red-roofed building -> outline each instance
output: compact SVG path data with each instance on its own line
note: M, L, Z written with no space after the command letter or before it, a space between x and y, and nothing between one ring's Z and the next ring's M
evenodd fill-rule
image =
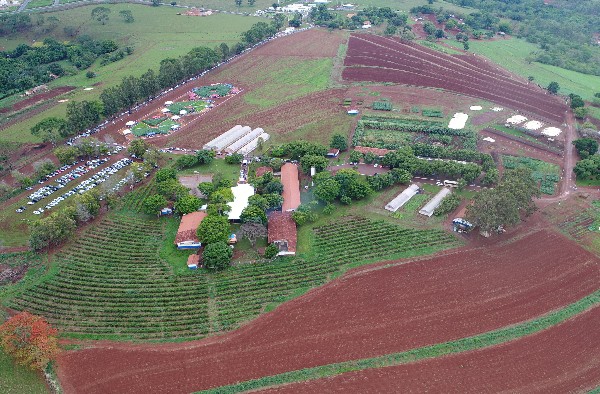
M260 177L264 175L265 173L269 172L273 173L273 169L271 167L265 166L261 166L256 169L255 174L256 177Z
M300 204L300 192L299 173L297 165L290 163L285 163L281 169L281 181L283 185L283 200L282 211L295 211Z
M297 232L296 225L292 217L291 212L283 212L275 211L270 214L268 218L268 242L276 244L279 248L279 251L278 255L295 255L297 242Z
M188 256L187 265L189 269L197 269L200 261L200 255L196 254L191 254L193 255Z
M355 148L354 146L354 150L359 152L363 154L365 154L369 152L373 153L379 157L383 157L386 153L393 152L393 150L369 147L357 146Z
M188 214L183 215L180 224L176 237L174 241L178 249L200 249L201 244L196 235L196 231L202 220L208 215L204 212L193 212Z

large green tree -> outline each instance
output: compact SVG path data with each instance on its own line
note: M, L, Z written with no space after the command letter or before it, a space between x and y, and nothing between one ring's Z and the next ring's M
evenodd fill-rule
M143 202L142 209L144 213L151 215L157 215L160 210L166 206L168 202L165 197L159 194L154 194L145 198Z
M207 215L197 229L197 236L201 243L206 245L218 242L226 242L230 234L230 226L227 217L218 215Z
M67 122L60 118L54 117L50 117L42 120L35 125L31 129L31 134L42 139L43 142L49 142L53 145L56 145L57 141L64 137L68 135L67 128Z
M221 270L228 267L230 264L233 253L232 249L228 246L226 242L222 241L218 241L205 246L202 254L203 262L204 266L208 269L213 270Z
M91 12L91 18L99 22L103 25L104 25L108 22L111 11L109 8L100 6L101 7L95 7Z
M186 214L193 212L198 211L202 204L202 200L197 197L193 195L187 194L178 199L174 204L174 208L177 213L181 215Z

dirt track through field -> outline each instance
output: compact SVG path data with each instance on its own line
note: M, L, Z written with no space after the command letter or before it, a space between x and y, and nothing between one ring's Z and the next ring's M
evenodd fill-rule
M355 34L350 37L343 75L344 80L354 81L393 82L411 85L441 88L475 97L481 98L517 110L529 112L558 123L563 123L567 108L563 100L548 94L536 85L524 82L519 78L514 78L496 66L475 58L466 60L465 55L454 56L445 54L411 43L407 43L396 39L366 34Z
M375 393L392 392L473 393L496 392L545 393L587 392L600 385L600 312L600 306L554 327L527 337L489 348L402 365L342 374L334 377L294 384L262 391L260 393L322 393L345 392Z
M66 393L107 393L190 392L298 369L401 351L473 335L533 318L573 302L597 290L600 276L598 259L560 235L542 230L505 245L497 245L484 249L470 249L387 268L375 269L366 267L281 306L274 312L261 317L236 331L222 336L184 344L156 345L132 345L116 343L99 343L93 348L62 354L57 369Z

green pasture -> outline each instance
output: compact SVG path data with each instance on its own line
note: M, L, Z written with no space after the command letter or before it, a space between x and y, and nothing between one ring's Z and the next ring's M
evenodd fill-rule
M32 0L27 4L26 9L28 10L40 7L46 7L51 5L55 2L52 0Z
M197 46L215 47L223 42L232 45L240 41L240 34L262 18L225 14L216 14L209 17L188 17L176 14L185 9L170 7L153 7L131 4L103 4L111 10L109 22L105 25L92 21L90 17L93 6L86 6L64 11L41 14L47 17L52 16L59 19L59 23L53 33L60 40L70 40L63 32L64 27L71 26L78 28L80 35L89 35L96 39L113 39L122 47L131 46L135 48L134 53L119 61L101 66L99 60L88 69L98 75L90 80L85 75L85 71L73 76L62 77L52 82L48 86L75 86L79 88L64 97L77 101L98 99L104 88L117 85L123 77L131 75L138 76L150 68L158 70L161 59L179 57ZM62 103L0 132L0 141L29 142L42 142L29 134L29 129L43 118L50 116L65 116L67 103ZM37 32L17 37L0 37L0 46L10 50L20 44L43 40L48 35ZM119 15L120 10L131 10L135 19L134 23L125 23ZM84 88L96 83L102 84L84 92Z
M256 84L255 88L244 95L244 99L247 103L261 107L267 107L317 91L327 88L329 84L329 79L333 65L332 59L300 59L296 57L288 57L275 60L271 59L262 66L252 78Z
M16 365L11 357L10 357L0 350L0 391L4 394L47 394L49 391L42 378L40 373L22 366Z
M520 39L514 38L510 39L501 39L493 41L481 40L469 40L469 51L486 57L508 70L525 78L532 76L536 79L532 82L545 87L552 81L556 81L560 86L559 94L566 95L570 93L575 93L587 100L591 100L594 94L600 90L600 77L581 73L535 62L528 62L527 58L532 52L540 50L537 46ZM449 40L448 44L460 47L456 41Z

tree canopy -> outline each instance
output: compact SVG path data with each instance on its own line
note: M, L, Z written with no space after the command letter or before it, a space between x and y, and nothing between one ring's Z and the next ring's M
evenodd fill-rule
M213 270L220 270L228 267L230 263L233 253L232 249L228 246L226 242L222 241L216 241L218 242L211 243L205 246L202 254L203 262L204 266L208 269Z
M197 236L201 243L206 245L222 241L223 242L227 242L230 232L230 226L227 217L218 215L209 215L203 219L197 230Z

